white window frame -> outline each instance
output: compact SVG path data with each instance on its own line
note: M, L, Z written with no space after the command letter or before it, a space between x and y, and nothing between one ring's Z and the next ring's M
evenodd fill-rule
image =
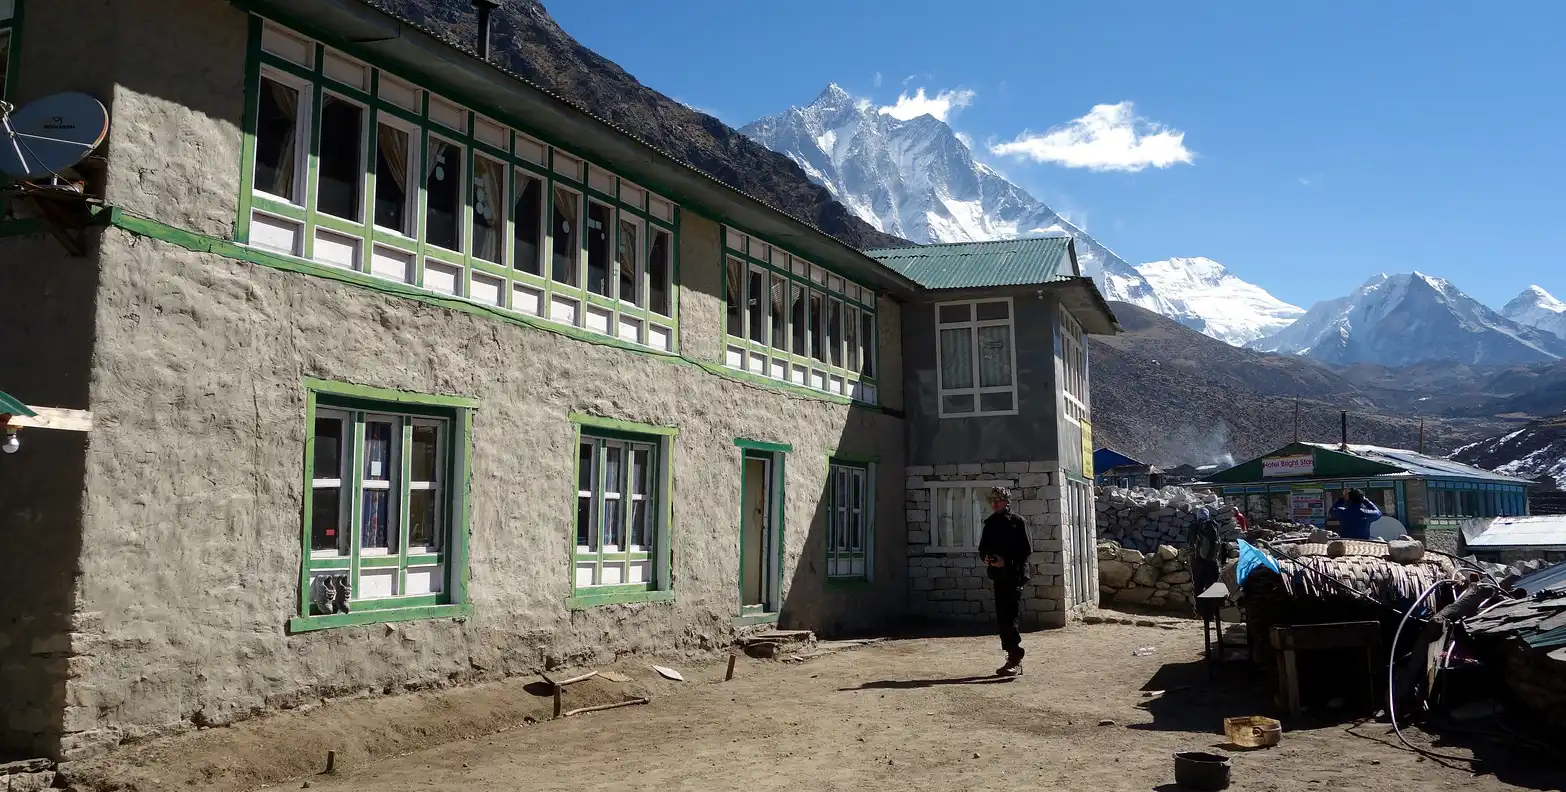
M581 267L583 275L582 289L585 294L606 300L618 300L618 267L616 254L618 237L617 208L614 203L588 194L584 199L581 217L582 223L579 235L582 249ZM590 244L587 238L589 231L588 223L594 204L608 211L607 227L605 231L607 238L604 293L593 292L587 280L590 268Z
M419 144L422 139L421 129L388 112L377 112L375 119L374 151L378 159L379 145L379 126L383 125L403 132L406 136L407 153L406 194L403 222L405 228L411 228L411 235L400 229L388 227L375 222L375 195L368 195L367 204L374 230L388 234L412 244L417 244L424 219L420 211L420 198L424 190L422 163L426 155ZM382 176L377 170L376 176L377 184Z
M644 304L648 303L651 283L647 263L650 252L647 245L648 236L645 221L633 214L615 206L614 211L614 231L611 261L612 278L615 282L614 290L616 299L622 304L638 309L644 309ZM625 224L629 224L634 227L633 242L635 248L633 254L633 264L635 272L633 279L635 292L629 300L619 291L620 261L620 227Z
M464 181L465 192L464 197L465 205L463 214L468 218L465 223L467 232L464 239L471 251L470 256L475 261L496 266L506 266L512 242L511 210L507 171L515 169L513 165L504 159L485 154L482 150L475 148L471 154L474 165ZM478 215L475 197L476 181L479 170L476 163L481 158L495 165L501 176L501 182L498 186L500 201L490 200L492 207L496 207L496 216L499 222L491 229L498 241L498 255L492 260L479 256L475 243L475 232L478 225ZM465 153L464 159L465 165L468 159Z
M875 464L854 462L849 460L831 460L828 471L827 548L826 572L829 580L873 580L873 567L875 528ZM838 503L839 477L844 473L848 474L850 485L855 478L860 479L861 503ZM839 542L839 524L846 532L857 516L858 534L856 544L851 536L844 534L845 542ZM854 560L859 561L860 571L853 571ZM845 561L849 567L847 572L840 571Z
M988 417L1018 415L1021 411L1018 403L1017 336L1015 329L1015 302L1010 296L938 302L934 306L938 418ZM1007 329L1010 360L1010 385L981 387L979 332L982 328L1003 326ZM943 370L941 348L941 332L949 329L968 329L972 354L972 388L947 388L941 378ZM1011 409L1002 411L985 411L982 407L982 394L1009 393L1011 397ZM978 305L1002 302L1008 307L1006 319L978 320ZM972 394L974 410L967 412L947 412L945 396ZM954 305L966 305L969 309L969 319L962 322L942 322L941 308Z
M255 176L257 154L253 151L249 166L253 193L262 197L283 202L303 210L308 202L309 179L308 166L309 148L314 121L315 84L269 65L261 65L260 77L294 89L299 92L300 100L297 107L294 148L294 196L281 196L259 188ZM261 91L258 91L255 101L259 104Z
M438 507L445 492L445 482L443 475L449 447L449 437L452 427L449 421L408 416L404 418L411 427L432 427L436 429L436 462L432 480L422 481L414 478L410 459L408 467L409 514L410 532L412 517L412 491L432 491L436 499L437 505L433 536L437 544L411 545L407 549L407 554L427 554L444 552L448 543L442 544L448 525L448 515L445 509ZM410 437L410 452L412 446Z
M742 294L744 302L742 316L745 339L749 344L770 348L771 328L770 292L771 272L764 267L748 261L744 261L746 277ZM752 279L758 276L761 282L761 290L759 300L760 320L759 339L752 337L754 332L753 324L754 320L750 304L751 294L749 287Z
M317 214L345 222L363 225L366 211L373 205L373 197L369 195L369 164L367 159L369 152L366 147L366 128L372 125L372 109L368 104L350 97L343 92L322 86L320 93L319 119L324 120L325 103L330 98L358 107L361 112L361 123L357 170L360 180L355 217L342 217L320 208L320 191L321 169L319 165L314 169L314 182L309 185L310 192L316 197L315 210ZM311 138L316 137L313 125L310 130Z
M434 250L451 254L460 258L469 246L471 241L467 238L466 218L470 188L467 171L468 147L460 142L443 135L427 130L427 138L423 146L421 165L427 166L432 148L438 142L455 147L458 155L457 191L458 199L456 228L458 238L456 248L449 248L432 242L428 239L429 229L429 171L427 167L421 169L419 183L421 194L421 207L420 230L423 243ZM431 120L432 127L441 124ZM442 256L435 257L444 260Z
M329 419L337 421L340 426L338 449L338 476L334 478L315 477L314 462L314 448L309 457L312 468L312 490L335 489L340 493L338 499L337 546L334 550L317 550L312 547L310 557L315 559L350 558L353 539L348 517L353 496L351 480L344 472L356 456L351 451L353 446L355 421L348 411L334 409L318 408L314 416L316 420ZM311 427L311 436L315 436L315 429Z
M941 545L938 540L940 535L938 500L940 491L958 490L966 492L972 490L988 490L995 487L1003 487L1009 490L1015 487L1015 481L1010 479L998 479L994 480L927 482L930 495L930 507L927 513L929 529L929 540L926 547L927 553L952 554L965 554L977 552L979 541L982 535L982 523L987 515L976 513L972 515L973 519L972 524L965 527L965 543L949 546Z
M404 509L398 498L399 482L403 468L402 437L402 426L409 416L386 413L364 412L358 421L367 427L370 423L389 424L392 430L389 446L387 478L381 480L371 479L363 464L356 464L354 472L360 493L372 490L388 492L387 548L363 547L362 526L354 526L356 532L355 541L359 546L358 555L374 557L395 555L400 552L398 543L403 525L402 513ZM367 448L368 434L367 429L360 441L361 446ZM360 458L358 462L368 462Z
M590 499L588 544L584 545L577 541L576 513L573 512L571 573L573 590L580 593L598 589L645 585L650 589L663 589L667 587L661 560L661 553L667 529L661 504L668 495L664 490L663 466L666 462L669 444L666 438L651 436L635 440L595 433L585 428L581 432L575 452L580 466L581 445L591 444L593 449L590 469L591 488L585 490L580 487L580 469L575 483L578 503L582 497ZM604 541L603 503L610 499L620 501L624 545L610 545ZM647 514L649 535L647 545L632 544L631 516L636 502L648 502L652 505ZM606 484L604 458L611 447L620 449L622 456L620 488L611 499ZM649 451L648 492L637 496L634 481L634 454L640 450ZM618 582L604 583L603 566L616 563L622 566L622 578ZM646 580L637 582L627 580L631 564L643 561L647 564ZM580 583L580 568L589 561L594 565L593 583Z

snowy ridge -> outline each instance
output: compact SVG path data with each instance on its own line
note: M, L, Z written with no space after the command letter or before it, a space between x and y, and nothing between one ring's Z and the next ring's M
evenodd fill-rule
M1141 264L1136 268L1162 297L1184 313L1202 318L1202 325L1194 328L1213 338L1237 346L1277 333L1304 315L1304 309L1279 299L1257 285L1241 280L1217 262L1205 257L1171 259Z
M1560 487L1566 488L1566 426L1559 421L1544 421L1529 424L1523 428L1498 437L1494 437L1461 447L1450 456L1454 460L1479 466L1499 473L1526 478L1549 477Z
M1418 273L1376 276L1348 296L1318 303L1294 324L1247 345L1260 351L1304 355L1335 364L1371 363L1386 366L1402 366L1430 360L1448 360L1477 365L1542 362L1566 357L1566 339L1514 322L1469 297L1447 281Z
M810 179L826 187L839 202L877 229L921 244L1009 239L1030 236L1072 236L1084 274L1094 277L1107 299L1131 303L1195 326L1202 321L1169 302L1130 264L1101 243L989 167L975 161L969 149L947 124L927 114L901 121L831 84L807 107L795 107L749 124L740 132L797 162Z
M1536 328L1566 339L1566 305L1539 286L1533 284L1502 308L1501 315L1519 324Z

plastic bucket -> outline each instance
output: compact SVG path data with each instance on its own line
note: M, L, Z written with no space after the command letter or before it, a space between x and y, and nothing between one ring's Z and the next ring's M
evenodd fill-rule
M1228 757L1202 752L1189 751L1175 754L1175 782L1180 788L1200 792L1214 792L1228 788L1231 778L1231 764Z

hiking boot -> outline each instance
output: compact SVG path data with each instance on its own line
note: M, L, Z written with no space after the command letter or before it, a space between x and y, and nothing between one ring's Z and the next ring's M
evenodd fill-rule
M316 578L312 586L312 603L321 614L329 615L335 613L335 603L336 595L335 576L327 575Z
M340 575L335 577L335 594L333 602L336 612L341 613L350 613L349 602L351 592L349 580L346 575Z
M1007 664L996 671L997 676L1006 677L1016 677L1022 675L1022 670L1019 662L1008 662Z

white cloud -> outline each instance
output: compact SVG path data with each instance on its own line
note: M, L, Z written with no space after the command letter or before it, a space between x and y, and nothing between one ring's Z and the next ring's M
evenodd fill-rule
M971 103L976 94L971 90L962 89L950 91L943 91L932 97L926 95L925 89L921 87L911 96L906 93L901 94L895 104L880 108L880 112L901 120L907 120L928 114L943 122L955 111L967 106Z
M1085 168L1098 171L1121 171L1138 172L1148 167L1167 168L1179 163L1192 164L1195 155L1183 143L1184 133L1136 116L1132 102L1127 101L1112 105L1095 105L1088 114L1042 133L1024 132L1013 141L990 145L990 151L997 155L1025 158L1041 163L1052 163L1071 168Z
M975 148L975 140L965 132L954 132L958 140L971 151Z
M877 88L881 87L883 81L883 77L881 72L877 71L874 75L873 80L873 86Z

